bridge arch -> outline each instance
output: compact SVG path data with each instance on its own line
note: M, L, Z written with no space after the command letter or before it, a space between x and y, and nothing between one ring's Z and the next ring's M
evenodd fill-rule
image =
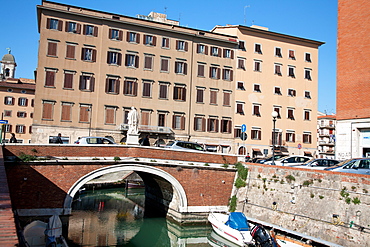
M100 176L111 173L123 171L128 171L141 172L155 175L160 177L164 179L170 183L173 187L178 199L178 211L183 212L187 211L188 203L187 197L184 189L180 182L170 174L162 170L155 167L141 164L118 164L95 170L83 176L71 186L65 198L63 208L64 214L70 214L71 212L73 198L78 191L84 185L89 181Z

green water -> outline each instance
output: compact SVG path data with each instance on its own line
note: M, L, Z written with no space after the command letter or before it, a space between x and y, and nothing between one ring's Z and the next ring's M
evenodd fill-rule
M120 246L155 247L159 246L168 247L176 246L187 247L228 246L224 243L219 244L219 240L215 240L210 225L192 226L181 226L169 221L164 218L144 218L144 204L145 198L144 193L144 189L131 189L127 190L116 188L114 189L107 189L88 191L75 196L73 205L72 214L69 219L68 236L68 242L70 246Z

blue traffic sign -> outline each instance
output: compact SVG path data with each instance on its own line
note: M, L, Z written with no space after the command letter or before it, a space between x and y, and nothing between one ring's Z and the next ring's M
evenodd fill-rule
M8 124L8 120L0 120L0 124Z
M246 132L246 128L247 128L246 124L243 124L241 127L241 132L244 132L242 133Z

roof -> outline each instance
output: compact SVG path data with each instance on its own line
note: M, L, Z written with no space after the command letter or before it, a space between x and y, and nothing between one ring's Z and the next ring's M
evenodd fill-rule
M336 115L326 115L322 116L318 116L317 118L320 119L336 119Z
M4 55L1 61L1 62L5 63L3 62L11 63L15 63L15 59L13 55L9 53Z
M30 79L22 78L17 79L13 78L8 78L6 81L0 82L0 87L12 88L25 89L31 90L35 90L36 85L34 80Z

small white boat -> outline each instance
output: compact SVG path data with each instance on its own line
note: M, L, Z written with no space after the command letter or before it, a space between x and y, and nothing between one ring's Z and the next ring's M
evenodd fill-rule
M254 243L251 233L251 229L247 220L244 214L240 212L231 212L230 214L216 213L211 212L208 217L208 219L211 224L213 229L217 234L233 243L237 244L239 246L246 246Z

